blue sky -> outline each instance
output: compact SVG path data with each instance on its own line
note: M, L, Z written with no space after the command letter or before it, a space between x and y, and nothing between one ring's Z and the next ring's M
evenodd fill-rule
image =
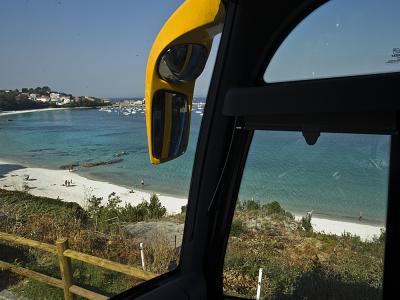
M102 97L120 97L143 96L147 57L154 39L164 23L183 1L179 0L148 0L144 1L134 0L103 1L95 0L42 0L38 1L28 0L2 0L0 8L0 89L30 87L49 85L52 89L68 92L77 95L90 95ZM212 67L207 66L206 71L198 83L196 94L202 96L206 95Z
M30 87L49 85L52 89L79 95L91 95L101 97L142 97L144 92L145 71L148 53L155 38L164 23L184 0L114 0L2 0L0 7L0 89ZM392 0L381 1L337 0L325 5L298 26L280 48L270 65L265 76L266 81L280 81L400 70L400 64L386 64L394 47L400 47L398 28L400 28L400 1ZM206 96L219 38L217 39L204 72L196 83L195 96Z
M399 16L400 8L400 1L396 0L334 0L325 4L315 11L294 29L278 50L271 62L264 77L265 81L269 82L342 76L400 71L400 63L392 64L387 63L393 53L393 48L400 48L400 20Z

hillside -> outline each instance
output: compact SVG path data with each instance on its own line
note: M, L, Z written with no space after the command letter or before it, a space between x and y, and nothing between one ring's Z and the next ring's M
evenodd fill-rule
M313 232L310 217L297 221L276 202L261 206L250 200L238 204L232 226L224 267L224 289L227 294L252 298L255 294L259 267L263 268L262 299L377 299L381 297L382 287L384 244L385 234L371 241L363 241L358 237L349 235L337 236ZM145 256L148 270L159 274L167 272L171 261L179 261L180 238L174 246L173 236L182 232L185 213L169 216L154 195L150 203L144 202L135 207L128 205L122 207L119 198L111 193L106 206L101 206L98 198L89 198L86 210L74 203L65 203L59 200L33 196L24 192L0 190L0 231L6 232L53 244L58 237L68 237L72 249L134 266L140 266L140 254L137 248L140 242L145 243ZM81 285L110 296L141 282L139 280L79 263L74 263L74 279ZM59 273L56 259L38 251L1 242L0 259L54 276ZM63 291L2 271L0 275L15 292L33 299L38 298L56 299ZM155 224L168 226L167 231L157 230Z

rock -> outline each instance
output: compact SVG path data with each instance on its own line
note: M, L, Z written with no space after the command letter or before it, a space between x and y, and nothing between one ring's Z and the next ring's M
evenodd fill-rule
M87 168L99 166L104 165L106 165L118 163L123 161L123 159L119 158L121 159L114 159L106 161L96 162L92 162L83 164L82 166Z

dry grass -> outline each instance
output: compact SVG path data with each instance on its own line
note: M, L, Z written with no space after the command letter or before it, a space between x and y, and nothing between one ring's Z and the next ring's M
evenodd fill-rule
M158 231L151 239L146 242L145 253L146 260L147 264L147 269L152 272L160 274L164 273L168 271L169 264L172 260L178 262L179 258L179 248L174 250L174 247L164 234Z
M70 248L88 254L141 268L141 261L139 247L140 242L145 243L145 250L146 270L159 274L167 272L170 260L178 260L179 252L175 250L173 246L161 232L147 240L140 236L135 236L127 234L118 223L113 230L102 232L96 231L87 215L75 206L65 206L50 199L32 196L26 193L8 192L4 195L0 194L0 211L3 217L0 221L0 231L51 244L61 237L69 239ZM110 296L142 282L134 278L113 272L105 271L77 261L74 266L76 280L81 283ZM57 260L49 254L33 250L29 250L19 261L28 268L59 277ZM29 294L39 288L48 290L35 295L40 298L59 293L52 288L29 281L29 285L24 280L25 284L21 286L21 290ZM0 243L0 245L6 245L15 253L20 247L6 243ZM0 252L0 260L5 258Z
M244 232L236 237L230 236L225 262L224 279L224 289L227 294L244 297L254 297L259 267L264 269L262 297L266 299L301 299L305 297L309 299L376 299L381 295L382 287L384 244L384 236L370 242L363 242L359 238L348 235L340 237L332 235L319 234L298 229L296 222L290 218L285 219L280 217L268 216L263 215L260 211L256 214L246 211L236 211L235 217L245 223L247 228Z
M284 212L271 211L269 206L268 210L261 208L254 210L237 210L235 214L236 222L240 223L234 236L230 237L225 259L224 282L224 289L227 294L251 298L255 296L258 270L261 266L264 270L262 298L269 299L327 299L376 299L381 295L382 287L384 243L384 235L372 242L363 242L359 238L349 235L339 237L331 235L319 234L299 229L299 224ZM171 260L179 261L179 251L163 233L157 231L152 237L135 236L124 232L118 224L106 232L95 231L88 217L81 208L74 205L61 204L50 199L42 199L24 193L6 194L2 196L0 189L0 230L47 243L54 243L59 237L67 237L70 242L70 247L75 250L137 267L141 266L139 243L144 242L146 270L160 274L167 272ZM96 269L82 263L74 264L76 281L113 295L139 283L139 281L129 277ZM58 267L55 261L42 253L24 253L27 262L32 269L56 272ZM28 294L39 289L43 289L37 297L42 298L57 292L45 286L37 286L31 283L23 285ZM166 218L177 222L183 222L186 217L184 213ZM14 247L16 256L21 251Z

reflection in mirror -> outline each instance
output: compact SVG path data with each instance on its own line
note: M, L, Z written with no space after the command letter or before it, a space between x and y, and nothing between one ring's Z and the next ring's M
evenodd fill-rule
M208 50L203 46L195 44L187 44L185 45L177 45L167 49L161 57L158 67L158 72L162 79L174 83L185 82L195 80L202 72L205 66L208 56Z
M151 134L152 144L152 152L154 157L162 161L166 161L177 157L183 154L186 150L188 143L190 122L189 121L190 113L187 95L165 91L158 91L154 97L152 107L152 130Z

